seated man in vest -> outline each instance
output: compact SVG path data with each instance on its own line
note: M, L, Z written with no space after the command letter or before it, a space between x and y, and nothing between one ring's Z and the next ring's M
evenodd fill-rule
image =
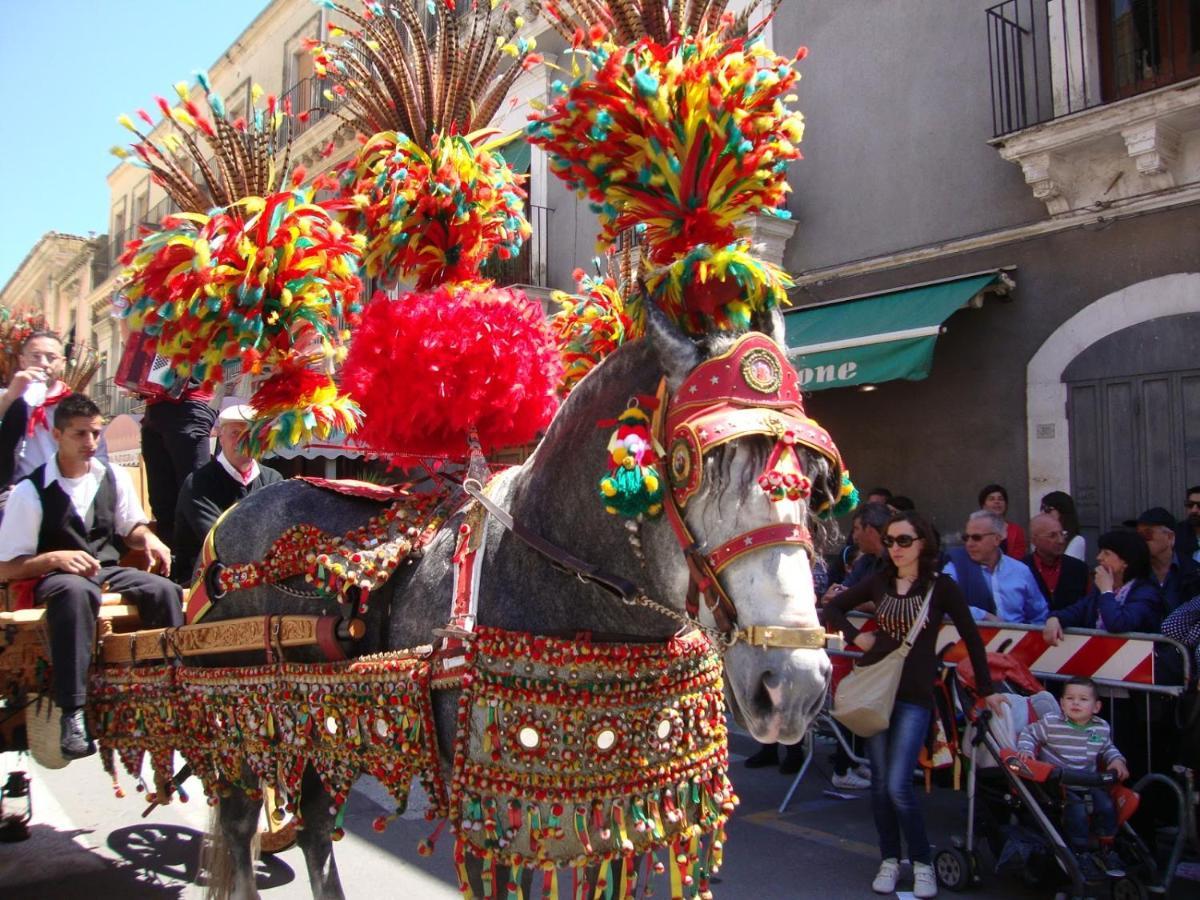
M1043 513L1031 519L1029 534L1033 551L1025 559L1051 611L1057 611L1075 603L1087 594L1089 586L1089 573L1086 564L1080 560L1065 555L1067 543L1066 534L1060 521L1054 516Z
M1000 621L1030 624L1043 624L1049 613L1048 605L1029 568L1022 562L1006 555L1000 547L1007 533L1007 523L995 513L980 509L969 516L964 533L965 546L950 551L950 559L943 571L956 581L963 592L976 620Z
M53 434L58 448L56 454L13 489L0 529L0 580L38 579L33 595L46 609L55 700L62 709L61 748L64 756L74 759L96 752L86 735L84 709L87 697L87 678L95 641L95 631L102 590L118 592L137 605L143 628L174 626L182 624L181 590L165 577L119 566L122 545L146 551L154 567L169 575L170 551L150 530L127 473L95 459L103 423L99 408L85 395L73 394L60 401L54 409Z
M233 505L255 491L282 480L280 473L269 467L262 467L240 447L254 413L252 406L240 405L223 409L217 418L217 438L221 453L185 479L176 505L175 536L175 575L180 584L190 583L205 538L220 516Z

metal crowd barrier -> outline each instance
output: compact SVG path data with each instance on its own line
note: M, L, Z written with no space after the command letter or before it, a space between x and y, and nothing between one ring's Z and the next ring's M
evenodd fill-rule
M1146 759L1152 759L1152 741L1150 723L1150 697L1155 694L1178 698L1192 689L1191 653L1183 644L1162 635L1140 633L1118 634L1092 629L1064 629L1064 640L1054 647L1043 640L1041 626L1010 623L981 622L977 626L987 652L1006 655L1021 662L1041 681L1065 681L1078 675L1092 678L1110 700L1141 694L1145 703ZM968 655L956 626L944 621L936 638L936 652L949 667ZM793 780L778 810L783 814L808 769L815 751L812 728L805 738L805 757L801 768ZM840 635L828 635L828 655L858 660L862 652L845 649ZM832 727L833 734L854 762L864 761L854 755L836 723L826 710L817 718ZM1116 730L1116 706L1110 701L1108 720ZM865 621L874 617L855 612L850 617Z

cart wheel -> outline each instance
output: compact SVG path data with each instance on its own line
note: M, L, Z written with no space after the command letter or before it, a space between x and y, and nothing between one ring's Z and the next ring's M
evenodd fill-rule
M1111 889L1112 900L1148 900L1148 892L1140 880L1132 876L1126 875L1114 880Z
M934 867L938 881L946 889L957 892L963 891L970 885L972 869L970 861L965 853L957 847L938 851L934 859Z

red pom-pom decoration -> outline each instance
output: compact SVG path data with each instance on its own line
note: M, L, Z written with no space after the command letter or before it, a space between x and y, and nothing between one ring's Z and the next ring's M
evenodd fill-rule
M467 457L470 437L474 431L485 451L529 442L547 426L557 408L556 387L562 374L562 362L539 305L520 292L504 289L473 290L470 286L441 286L427 292L410 293L392 301L378 293L366 309L342 371L342 387L361 407L365 420L357 435L358 442L375 452L398 457Z

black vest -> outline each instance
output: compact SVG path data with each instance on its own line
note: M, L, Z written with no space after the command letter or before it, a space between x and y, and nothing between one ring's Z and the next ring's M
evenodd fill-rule
M105 474L85 521L79 515L66 492L56 480L48 487L44 486L45 466L40 467L29 476L40 498L42 509L42 522L38 537L37 554L60 550L83 550L88 552L103 565L116 565L119 561L121 553L115 531L116 486L114 473L110 466L105 465Z
M1063 555L1061 559L1061 569L1055 591L1051 593L1034 563L1034 554L1030 553L1024 561L1032 572L1036 582L1051 611L1055 612L1072 605L1087 594L1089 571L1085 563L1073 557Z
M14 401L6 411L0 424L0 491L13 483L15 472L17 451L25 434L29 416L29 408L23 397Z

